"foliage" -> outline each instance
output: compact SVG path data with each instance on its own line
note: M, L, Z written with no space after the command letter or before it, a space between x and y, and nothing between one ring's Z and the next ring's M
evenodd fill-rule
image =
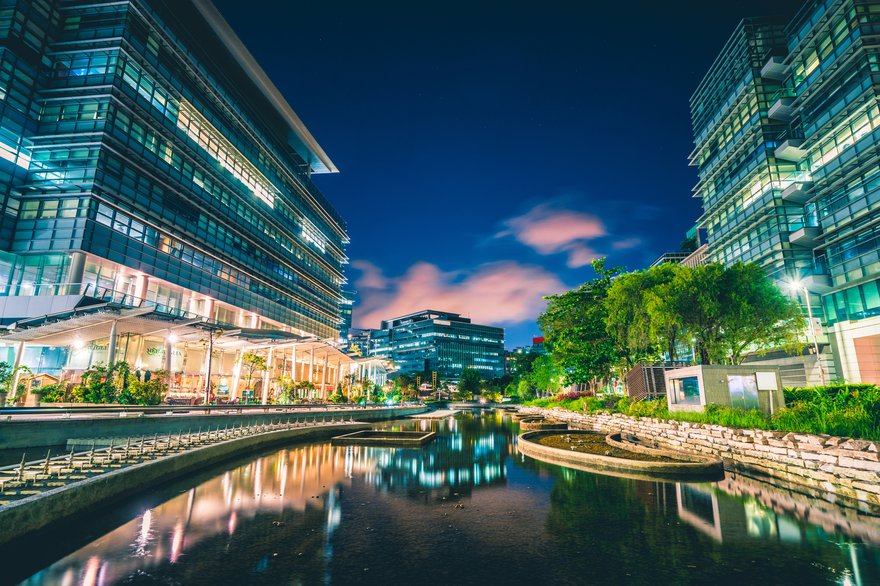
M618 363L619 355L614 341L606 329L607 311L605 301L613 278L620 272L619 268L606 269L604 258L593 261L595 278L576 289L562 294L547 297L547 307L537 320L545 336L545 343L550 350L553 362L561 369L566 384L590 384L594 390L605 380L611 377L614 368Z
M536 360L533 364L533 369L527 380L533 388L546 393L555 393L562 385L563 374L561 370L549 355L545 355Z
M158 405L163 402L168 391L168 384L164 371L156 371L150 379L146 381L142 381L133 376L129 386L131 402L138 405Z
M8 400L12 402L16 400L18 396L23 394L25 388L23 383L20 379L16 389L12 389L12 386L18 373L32 374L32 372L26 365L20 365L14 368L8 362L0 362L0 392L11 395Z
M45 385L39 389L41 396L40 401L46 403L52 403L73 402L74 399L71 385L62 382L46 385Z
M873 385L841 385L785 390L787 405L770 416L760 411L709 404L703 412L669 412L665 399L630 402L629 398L611 398L602 400L594 397L576 397L570 393L561 394L552 399L536 399L525 404L543 408L561 408L580 412L593 413L603 411L616 412L636 417L645 417L720 425L736 428L775 430L880 440L880 388Z
M535 398L535 387L529 377L523 377L519 382L517 386L517 396L524 401Z
M254 377L255 373L265 370L267 363L266 358L254 352L247 352L242 355L241 362L242 366L247 372L245 390L251 390L251 383Z
M347 397L343 393L339 392L335 392L328 397L328 401L332 403L339 404L347 403L348 401Z
M458 385L458 392L460 393L473 395L474 394L479 394L481 390L482 384L481 378L479 372L473 368L467 367L462 370Z

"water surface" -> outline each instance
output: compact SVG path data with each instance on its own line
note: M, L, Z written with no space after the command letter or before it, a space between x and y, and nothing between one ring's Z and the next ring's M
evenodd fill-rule
M438 438L421 449L333 447L326 442L293 446L231 464L111 509L104 515L78 523L44 545L35 557L10 560L13 575L32 575L24 584L482 584L518 583L569 584L880 584L880 519L829 506L816 509L753 480L732 476L715 483L650 482L576 471L535 461L516 452L517 424L498 412L459 415L438 421L412 421L384 424L397 429L436 429Z

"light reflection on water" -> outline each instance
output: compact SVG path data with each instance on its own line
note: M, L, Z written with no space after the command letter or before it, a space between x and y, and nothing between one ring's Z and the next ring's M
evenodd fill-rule
M880 584L880 519L829 507L814 510L791 496L752 480L731 476L720 482L696 484L653 482L597 475L540 463L515 453L516 424L498 413L386 424L390 429L436 429L438 439L420 449L334 447L325 443L285 448L222 472L130 520L32 576L26 584L205 583L355 583L359 582L494 583L506 580L540 579L550 583L694 583L759 580L769 583Z

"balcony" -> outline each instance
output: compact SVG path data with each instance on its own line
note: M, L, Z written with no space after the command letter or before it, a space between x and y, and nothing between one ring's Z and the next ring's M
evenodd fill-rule
M793 245L803 247L811 248L817 244L822 235L822 229L819 227L805 226L789 234L789 242Z
M761 77L767 79L778 81L783 81L788 76L789 66L785 62L785 57L771 56L762 68L761 71Z
M772 119L784 122L790 122L795 115L796 109L793 107L794 97L779 97L773 104L768 111L768 117Z
M806 156L807 152L800 148L803 143L803 139L787 139L778 147L776 149L774 154L776 158L794 162L801 162Z
M811 181L795 181L780 193L782 197L786 202L802 205L811 198L810 191L814 182Z

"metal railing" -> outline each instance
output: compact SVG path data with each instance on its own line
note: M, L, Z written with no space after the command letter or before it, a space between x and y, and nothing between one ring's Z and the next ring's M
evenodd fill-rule
M126 405L98 406L51 406L29 407L0 407L0 423L8 419L7 416L18 415L59 415L116 414L123 418L129 414L144 415L214 414L275 413L313 412L317 410L336 411L348 411L370 409L388 409L392 406L375 404L362 406L320 403L322 404L298 404L276 405L246 404L232 404L189 406L174 406L168 405L148 406ZM422 402L393 406L400 407L423 406Z

